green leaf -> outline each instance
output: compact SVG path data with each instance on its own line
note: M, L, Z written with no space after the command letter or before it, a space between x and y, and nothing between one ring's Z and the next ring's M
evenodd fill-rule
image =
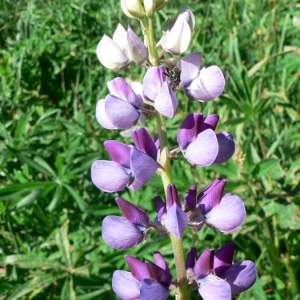
M56 237L56 242L62 256L64 262L65 262L69 269L72 269L72 266L70 252L70 246L68 236L68 226L69 220L68 220L60 227L62 228L57 229L55 239Z
M63 190L61 185L58 185L55 190L54 195L50 204L47 209L50 211L48 212L50 212L54 211L57 206L58 206L59 202L60 201L62 196L62 192Z
M35 278L26 282L26 283L17 288L7 299L8 300L16 300L36 289L43 288L45 288L51 284L56 282L56 278L51 274L46 274Z
M72 276L68 276L66 279L62 289L61 296L60 300L76 300L76 296L75 292L73 288L73 280Z
M281 160L273 158L269 158L261 161L255 166L253 171L252 172L253 176L257 178L260 178L264 176L277 167L280 161Z
M74 199L77 203L81 211L85 211L87 207L87 205L80 195L69 185L67 184L63 184L63 186L69 193Z
M39 197L39 196L42 192L42 189L36 189L38 190L33 190L30 194L26 196L17 203L16 207L19 208L23 207L30 204Z

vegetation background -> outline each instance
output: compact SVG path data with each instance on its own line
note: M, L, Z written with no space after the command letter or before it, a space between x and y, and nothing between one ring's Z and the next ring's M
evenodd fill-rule
M90 166L95 159L108 158L102 143L109 138L131 143L131 139L117 131L105 131L95 120L95 103L107 94L106 82L119 75L130 80L141 80L143 75L138 67L133 66L119 73L110 71L101 66L95 54L95 48L104 33L111 36L119 21L125 28L129 22L141 37L139 23L124 16L117 0L69 0L1 0L0 5L0 78L0 265L0 299L75 299L79 300L98 299L117 299L111 289L111 279L114 269L127 269L124 258L125 253L130 253L141 259L152 259L152 252L159 249L170 263L170 268L174 267L169 241L152 234L146 243L129 251L116 251L107 246L101 238L101 222L107 214L119 214L114 198L119 195L146 209L153 218L153 197L164 193L158 176L136 193L126 190L121 193L107 194L94 187L90 177ZM196 27L189 51L202 51L205 65L216 64L222 68L226 78L225 93L216 101L202 105L180 95L178 113L174 119L168 121L170 144L175 145L176 132L186 114L190 112L218 113L221 117L217 131L231 131L236 138L237 148L235 155L228 163L203 169L193 167L183 160L174 161L173 168L175 182L182 196L194 182L201 189L218 176L228 179L227 190L243 197L247 211L247 220L238 231L225 235L208 228L198 233L187 232L185 242L186 251L191 246L197 247L199 253L206 247L217 247L233 239L237 245L235 258L239 260L248 259L255 261L259 275L257 282L249 291L233 297L237 299L300 299L300 239L299 154L300 132L299 116L300 92L300 30L292 22L293 17L300 17L300 3L296 0L267 0L253 1L231 0L203 0L186 2L196 18ZM184 2L173 0L157 16L157 38L161 37L160 27L167 18L174 16ZM147 125L154 134L154 123L150 120ZM200 299L196 292L192 299Z

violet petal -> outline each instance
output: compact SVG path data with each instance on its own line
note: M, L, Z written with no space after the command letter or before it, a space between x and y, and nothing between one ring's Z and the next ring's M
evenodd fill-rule
M232 293L236 294L244 291L248 289L255 283L257 276L257 271L255 266L253 262L248 260L239 263L235 263L229 268L228 268L226 272L222 274L222 278L223 278L230 284Z
M201 131L203 131L209 128L213 130L215 130L219 120L219 116L215 114L211 114L204 118L204 120L201 127Z
M231 289L229 283L222 279L212 274L209 274L200 284L200 286L198 290L203 299L204 300L214 300L218 299L227 300L231 300Z
M134 278L130 272L127 272L122 270L118 270L113 273L112 282L112 287L115 293L123 300L135 300L139 298L140 296L140 282Z
M206 219L206 223L212 225L216 228L222 232L226 232L234 230L241 226L245 219L246 215L245 207L243 202L241 198L232 194L230 197L222 197L220 204L216 206L205 215Z
M135 63L140 64L146 59L148 55L148 51L141 39L133 32L130 26L131 25L128 25L127 36L127 44L128 48L127 49L130 57Z
M199 134L195 140L189 145L184 153L185 158L191 162L201 167L209 166L214 162L216 157L218 153L218 144L216 136L214 130L208 129Z
M211 271L213 267L214 250L212 249L205 249L200 256L196 262L194 268L194 274L197 279L201 279L206 277Z
M157 282L153 279L145 279L141 281L140 298L140 300L164 300L168 298L169 294L169 292L164 286Z
M116 163L127 168L130 168L130 155L131 147L125 144L118 141L113 140L109 140L104 142L104 145L112 160Z
M230 242L220 247L215 251L214 258L213 267L217 276L221 276L231 265L233 261L234 252L235 248L235 244L234 242Z
M146 129L142 127L142 128L132 130L132 132L131 132L133 140L137 148L150 156L156 161L157 157L157 149L154 142Z
M125 188L129 181L131 177L130 173L123 167L113 161L97 160L92 164L91 171L91 175L93 183L100 189L106 192L113 192L120 191Z
M165 76L166 71L164 66L161 66L157 67L150 67L147 71L144 77L143 82L144 93L146 97L154 101L157 95L161 88L162 82L167 80L166 79L166 74Z
M193 113L187 116L183 122L177 134L177 141L181 148L185 150L191 142L195 140L198 134L200 133L200 129L203 122L203 114Z
M173 184L169 184L167 188L167 199L166 204L167 210L171 207L172 207L175 202L180 208L181 204L179 198L178 192L176 186Z
M149 218L144 210L134 205L128 201L120 197L119 197L115 199L124 217L130 222L136 225L140 225L144 227L147 227L150 221Z
M196 206L196 195L197 191L196 189L196 185L192 185L189 189L187 193L184 196L184 202L183 206L185 211L189 211L195 208Z
M141 243L144 237L144 233L139 226L134 225L123 217L113 216L108 216L104 218L102 226L102 236L105 242L111 247L115 249L128 249L137 245Z
M199 52L192 52L186 56L180 61L181 73L181 83L180 83L183 87L187 85L199 75L201 63L202 54Z
M99 123L105 128L110 130L113 129L117 129L117 127L111 123L111 122L107 116L105 110L105 99L102 99L98 101L96 107L96 118Z
M234 139L232 134L227 132L222 132L224 133L219 133L216 135L217 137L218 142L219 146L219 151L217 156L214 162L214 164L220 164L225 162L231 158L234 153L235 149L235 144Z
M225 84L225 80L222 72L220 68L216 66L212 66L210 67L201 69L199 76L190 83L185 89L186 93L191 97L197 100L205 102L213 100L217 98L223 91Z
M140 281L143 279L147 278L151 278L151 276L145 263L130 255L126 255L125 258L126 261L129 267L133 277Z
M179 239L183 236L184 232L188 225L188 220L186 215L181 208L175 202L172 207L168 210L165 216L165 226L170 233L174 236Z
M139 117L139 113L136 108L129 103L124 101L121 99L116 97L109 94L106 98L105 101L105 111L109 120L110 120L113 125L120 129L127 129L131 127L135 124Z

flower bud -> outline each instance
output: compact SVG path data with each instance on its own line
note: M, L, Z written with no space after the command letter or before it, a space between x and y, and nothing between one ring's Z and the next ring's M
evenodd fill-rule
M158 11L164 8L168 1L169 0L158 0L154 1L156 2L155 6L155 10Z
M156 5L156 0L144 0L144 6L147 18L148 17L152 17L154 13Z
M121 6L124 13L130 18L134 18L141 19L145 17L145 10L143 6L139 0L121 0Z

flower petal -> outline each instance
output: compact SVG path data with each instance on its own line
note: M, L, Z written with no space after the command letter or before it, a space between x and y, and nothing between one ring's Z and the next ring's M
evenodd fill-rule
M119 70L124 68L128 66L130 64L130 60L122 49L110 38L106 35L104 35L102 39L100 41L97 46L96 53L98 58L102 65L103 65L107 68L115 70Z
M135 107L119 98L116 97L109 94L109 95L106 96L105 103L105 111L107 115L107 116L113 125L120 129L127 129L131 127L135 124L139 117L139 113Z
M198 290L203 299L204 300L214 300L218 299L227 300L231 300L231 289L229 283L222 279L212 274L209 274L200 284L200 286Z
M135 300L139 298L140 296L140 282L134 278L130 272L127 272L122 270L118 270L113 273L112 282L112 287L115 293L123 300Z
M231 133L225 132L215 135L217 136L217 138L219 146L219 151L217 156L214 162L214 164L218 164L223 163L230 159L234 153L235 149L235 144L234 139Z
M113 41L124 51L126 50L127 39L127 35L126 31L123 26L119 23L112 37Z
M196 262L194 266L194 274L196 278L201 280L202 279L207 277L207 276L211 271L213 267L214 250L212 249L205 249L200 256Z
M150 221L149 218L144 210L139 207L134 205L128 201L120 197L116 197L116 201L124 217L130 222L136 225L140 225L144 227L147 227Z
M177 99L174 92L171 88L169 83L167 81L163 82L161 88L156 97L154 100L154 106L156 110L164 116L168 118L172 118L174 115L178 105Z
M154 101L157 95L161 88L162 82L167 81L166 75L166 71L164 66L160 66L158 67L150 67L147 71L144 77L143 82L144 93L147 98Z
M202 53L200 52L192 52L186 56L180 61L181 75L181 80L180 85L184 87L189 85L191 81L192 81L199 75L200 71L201 61L202 57Z
M156 161L154 161L152 157L151 157L134 147L133 147L131 151L130 164L132 172L135 178L140 182L144 184L148 182L152 177L156 171L157 169L157 165Z
M146 129L142 127L142 128L132 130L131 132L133 140L137 148L150 156L156 161L157 159L157 149L154 142Z
M179 239L182 237L184 232L188 225L188 220L186 215L181 208L175 202L172 207L168 210L165 216L165 226L170 233L174 236Z
M115 249L128 249L135 246L139 244L143 241L144 233L139 226L133 224L127 220L123 217L113 216L108 216L104 218L102 226L102 236L105 242L111 247Z
M105 99L102 99L97 102L96 111L96 118L99 123L105 128L110 130L113 129L117 129L117 127L113 125L107 116L105 110Z
M110 161L101 160L97 160L92 164L91 171L91 175L93 183L100 189L106 192L113 192L120 191L125 188L131 178L131 174L125 168L114 162Z
M211 129L207 129L199 134L195 140L191 143L189 145L184 153L185 158L191 162L201 167L209 166L214 162L216 157L218 153L218 144L215 132Z
M149 272L145 262L143 262L134 257L130 255L126 255L125 258L126 261L129 267L133 277L140 281L143 279L147 278L151 278L151 274Z
M185 150L191 142L195 140L200 132L201 127L203 122L203 114L193 113L187 116L183 122L177 134L177 141L181 148L181 149Z
M187 193L184 196L184 202L183 206L185 211L188 211L194 209L196 206L196 196L197 192L196 185L192 185L189 189Z
M222 274L232 265L235 247L235 243L234 242L230 242L220 247L215 251L213 267L217 276L221 277Z
M226 232L234 230L240 226L241 226L245 219L246 215L245 207L243 202L241 198L237 196L233 195L228 196L224 195L219 205L214 207L205 215L206 219L206 223L212 225L216 228L222 232Z
M119 164L124 167L129 168L130 168L130 155L131 147L125 144L118 141L113 140L109 140L104 142L104 145L111 158L115 163Z
M234 263L226 272L222 274L222 278L223 278L230 284L232 293L236 294L244 291L248 289L255 283L257 276L257 271L255 266L253 262L248 260L238 263Z
M191 97L197 100L205 102L213 100L217 98L223 91L225 84L225 80L222 72L220 68L216 66L212 66L201 70L199 76L195 79L187 86L185 88L186 93Z
M169 292L164 286L157 282L153 279L144 279L141 281L140 300L164 300L168 298L169 294Z
M136 64L141 64L148 56L148 51L141 39L134 33L129 25L128 24L127 37L127 48L129 56Z

